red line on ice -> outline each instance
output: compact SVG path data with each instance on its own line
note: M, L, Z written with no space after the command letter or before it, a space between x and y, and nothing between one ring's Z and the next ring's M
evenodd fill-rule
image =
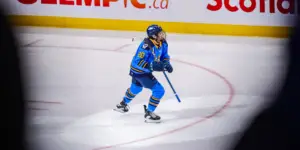
M39 103L52 104L63 104L60 102L48 101L44 101L32 100L28 100L25 102L32 103Z
M40 108L36 108L28 107L30 108L26 108L30 110L41 111L48 111L48 109Z
M123 143L113 145L109 146L101 147L93 149L94 150L102 150L112 148L114 147L126 145L139 142L144 141L151 139L157 138L166 135L171 134L175 132L181 131L194 125L201 123L214 117L225 110L230 104L233 100L234 95L234 91L235 91L232 84L229 81L229 80L219 73L210 69L199 65L184 61L176 59L171 59L174 61L181 63L204 70L218 77L223 80L226 85L228 86L229 90L229 96L227 100L224 104L223 106L213 113L207 116L196 121L186 125L179 128L164 132L164 133L159 134L152 136L147 137ZM122 53L122 49L131 45L132 44L126 44L124 45L119 47L113 50L109 50L115 52ZM62 46L60 46L60 48L65 48ZM83 49L89 49L87 48L80 48ZM101 49L96 49L99 50L103 50Z
M227 80L224 76L217 72L205 67L195 64L180 60L176 59L172 59L172 60L181 63L204 70L218 77L223 80L228 87L229 89L229 96L227 100L223 106L213 113L201 119L186 125L179 128L164 132L164 133L159 134L152 136L147 137L123 143L113 145L102 147L96 148L92 150L102 150L112 148L114 147L126 145L139 142L144 141L151 139L152 139L177 132L193 126L194 125L201 123L216 116L218 114L224 111L230 104L233 100L234 94L234 90L233 86L228 79ZM127 43L125 47L125 45L120 47L121 48L114 50L120 52L121 49L128 46Z

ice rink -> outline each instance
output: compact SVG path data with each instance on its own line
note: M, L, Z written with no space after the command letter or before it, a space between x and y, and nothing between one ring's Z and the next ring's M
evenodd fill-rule
M119 150L225 150L238 138L239 134L258 111L265 107L280 85L286 69L286 63L285 48L287 40L283 39L212 36L168 34L169 51L174 69L173 73L168 75L182 102L178 103L168 83L161 72L154 73L166 90L165 96L158 107L156 113L162 117L162 124L145 124L143 118L143 104L147 104L151 92L145 88L133 101L130 106L131 110L127 115L112 111L116 104L120 102L131 82L129 74L130 62L145 33L131 32L62 29L44 28L19 28L16 33L21 42L20 45L23 58L22 66L26 73L27 106L28 114L28 142L39 150L102 150L106 149Z

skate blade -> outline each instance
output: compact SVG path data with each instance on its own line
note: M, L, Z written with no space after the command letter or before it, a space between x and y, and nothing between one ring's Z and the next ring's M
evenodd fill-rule
M126 113L126 112L119 109L114 108L113 110L121 113Z
M161 120L151 120L145 119L145 123L161 123Z

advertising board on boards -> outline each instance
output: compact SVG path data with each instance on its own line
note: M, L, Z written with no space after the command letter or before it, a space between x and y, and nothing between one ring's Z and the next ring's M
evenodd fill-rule
M179 0L17 0L19 8L24 8L22 12L26 14L49 15L55 16L78 17L96 18L117 19L142 20L148 20L172 22L208 23L221 24L239 24L243 25L286 26L290 25L285 21L292 19L297 14L297 10L295 8L296 4L296 0L200 0L189 0L185 1ZM51 6L51 10L55 7L56 11L47 11ZM82 11L76 11L80 9Z
M221 9L223 7L227 10L231 12L236 12L240 11L250 13L257 9L259 13L268 13L273 14L277 13L286 14L295 14L296 9L295 0L242 0L236 1L236 3L232 5L233 4L229 2L231 2L234 0L214 0L213 3L210 3L207 5L207 9L213 11L217 11Z
M207 1L207 9L213 11L218 11L223 7L229 11L234 12L241 11L249 13L253 11L258 8L260 13L264 13L268 11L275 14L277 9L279 13L286 14L290 13L295 15L295 0L213 0L211 1ZM112 3L122 3L126 9L129 3L135 8L141 9L145 9L146 7L150 8L161 9L167 9L169 4L169 0L153 0L145 2L141 2L138 0L38 0L18 0L20 3L28 5L33 4L42 4L47 5L52 4L81 6L85 5L86 6L95 6L110 7Z
M54 4L65 5L81 6L85 6L110 7L111 5L111 3L123 3L125 9L127 7L129 3L135 8L141 9L145 9L146 7L150 8L159 9L166 9L168 8L169 0L152 0L147 2L141 2L138 0L95 0L42 0L38 2L38 0L18 0L20 3L29 5L38 3L44 5Z
M107 26L110 26L117 21L130 21L135 24L136 28L143 28L146 22L158 22L166 25L174 31L191 32L189 28L194 28L195 32L200 33L206 32L207 29L210 32L215 32L216 28L213 28L209 25L227 25L225 30L238 30L236 26L240 27L241 32L248 32L246 26L275 27L288 27L292 26L291 22L298 13L296 6L297 0L6 0L14 9L13 15L40 16L64 17L64 18L69 20L73 18L100 19L102 23L101 28L104 27L104 22L106 23L104 28L111 29ZM124 27L121 27L114 26L114 29L120 29ZM90 26L91 26L98 21L93 20ZM229 25L238 25L231 28ZM269 28L269 32L273 31L274 29ZM259 32L265 32L261 28ZM69 23L73 21L66 21ZM133 27L125 27L129 28Z

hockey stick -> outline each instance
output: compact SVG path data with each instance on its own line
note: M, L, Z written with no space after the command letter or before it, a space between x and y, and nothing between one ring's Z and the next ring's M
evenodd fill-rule
M165 71L163 71L163 73L168 82L174 93L179 103L181 102L181 101L175 90L168 77Z

